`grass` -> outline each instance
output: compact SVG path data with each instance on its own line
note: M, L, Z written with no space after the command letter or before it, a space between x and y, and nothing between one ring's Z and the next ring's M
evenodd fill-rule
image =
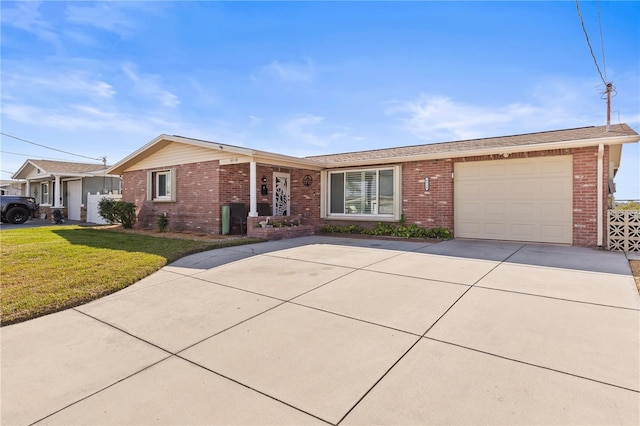
M0 232L1 246L1 324L6 325L26 320L79 305L104 296L124 288L153 273L168 263L186 255L212 249L256 242L256 239L231 239L208 241L199 241L183 239L161 238L146 235L75 226L57 226L8 230Z

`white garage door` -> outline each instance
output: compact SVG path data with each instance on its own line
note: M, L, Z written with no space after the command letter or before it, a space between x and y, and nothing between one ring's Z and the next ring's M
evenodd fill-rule
M454 229L456 237L558 243L572 243L572 156L554 156L549 157L454 163Z

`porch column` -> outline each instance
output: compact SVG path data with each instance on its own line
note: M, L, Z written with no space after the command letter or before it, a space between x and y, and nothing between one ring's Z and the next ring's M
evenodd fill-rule
M55 181L53 193L54 199L54 208L58 208L63 207L62 202L62 189L61 185L60 176L57 175L53 177L55 177Z
M258 217L257 208L257 192L256 181L257 177L256 166L256 162L251 160L250 165L250 208L249 217Z
M28 178L26 181L26 186L25 191L27 192L23 195L29 196L33 196L31 194L31 182ZM39 204L39 203L38 199L36 202Z

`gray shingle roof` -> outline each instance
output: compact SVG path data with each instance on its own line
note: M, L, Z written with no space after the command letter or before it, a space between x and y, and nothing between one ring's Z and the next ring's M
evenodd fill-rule
M49 173L88 173L102 171L106 168L101 164L96 164L82 163L58 161L46 160L40 160L30 159L29 162L30 162L39 168Z
M410 146L354 152L306 157L308 159L317 161L327 164L333 164L367 160L373 162L390 158L409 157L419 155L433 155L442 154L443 158L450 155L492 148L509 148L521 146L559 142L594 139L609 137L639 135L626 124L619 124L610 126L610 131L606 133L606 126L594 126L571 129L541 132L517 135L496 137Z

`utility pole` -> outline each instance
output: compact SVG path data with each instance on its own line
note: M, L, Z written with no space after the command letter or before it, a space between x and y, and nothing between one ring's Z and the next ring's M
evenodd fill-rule
M606 85L607 107L607 117L606 132L610 132L610 124L611 120L610 116L611 112L611 93L613 85L612 82L607 82Z

